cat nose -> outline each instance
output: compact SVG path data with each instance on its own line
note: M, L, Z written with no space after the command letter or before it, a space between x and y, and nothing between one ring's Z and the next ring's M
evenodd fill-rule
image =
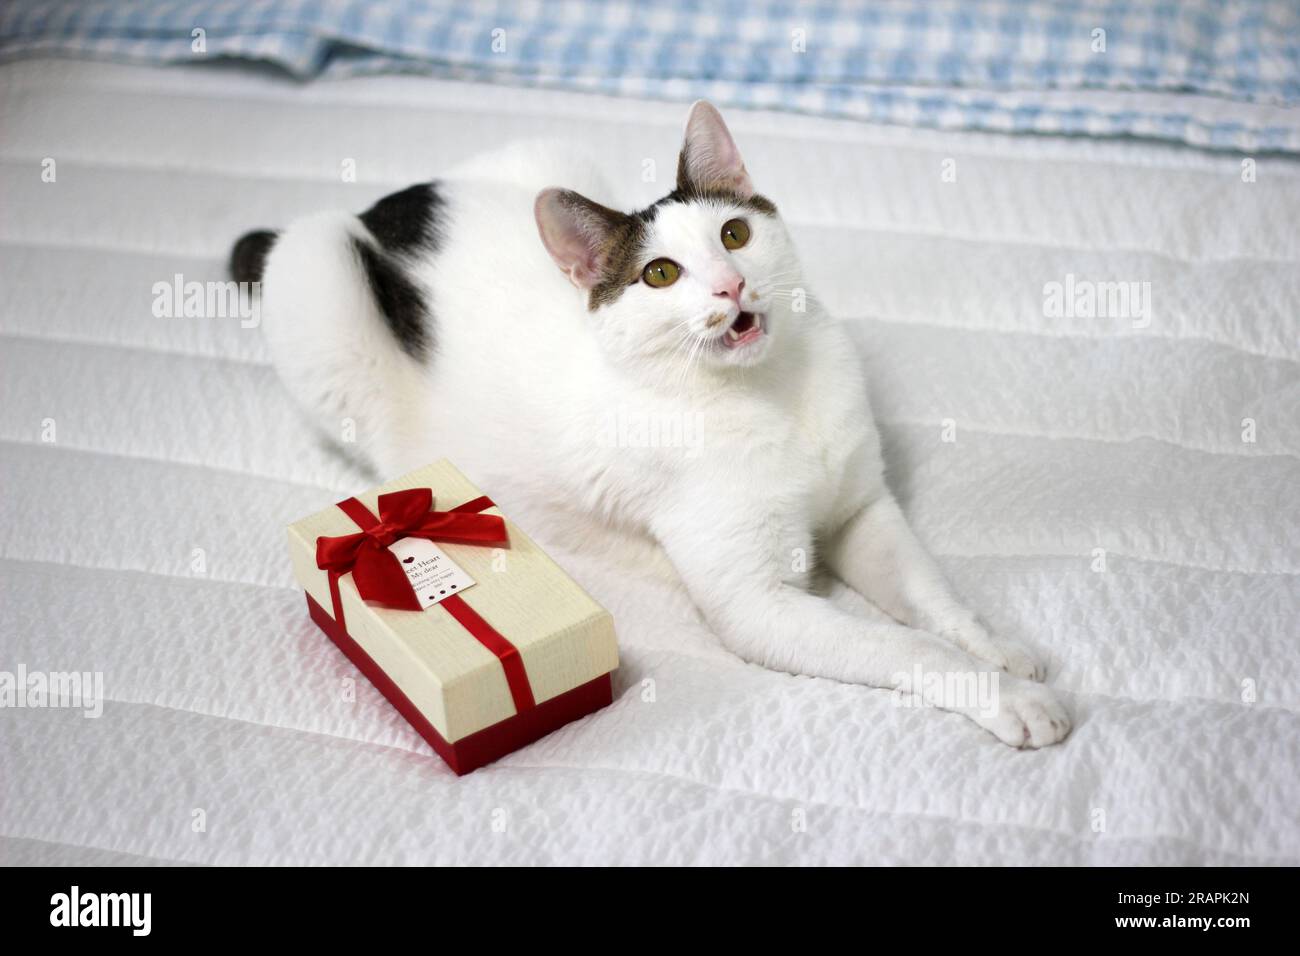
M745 285L744 279L738 274L733 274L715 282L714 297L720 297L729 298L738 304Z

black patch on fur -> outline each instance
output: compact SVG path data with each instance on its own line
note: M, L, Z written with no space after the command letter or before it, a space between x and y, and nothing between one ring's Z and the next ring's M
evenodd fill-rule
M276 240L277 233L267 230L257 230L246 234L239 239L232 248L229 263L229 272L233 279L239 282L260 282L264 274L266 259Z
M417 360L425 360L431 347L432 316L424 297L406 270L409 258L438 250L444 233L441 226L446 204L434 181L411 186L381 199L358 217L379 247L355 240L353 244L377 304L390 330L404 351Z
M421 292L395 259L365 242L354 238L351 243L365 274L374 298L387 326L405 352L413 358L423 360L427 355L431 344L427 326L428 314Z
M440 238L439 224L446 202L438 193L436 182L415 185L383 198L358 217L384 250L391 253L411 253L423 248L436 248Z

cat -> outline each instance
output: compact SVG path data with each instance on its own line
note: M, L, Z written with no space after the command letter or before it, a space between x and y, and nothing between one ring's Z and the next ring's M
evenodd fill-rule
M727 648L744 660L776 670L883 688L966 716L1012 747L1038 748L1064 739L1072 722L1029 648L992 635L955 595L885 484L880 440L867 401L863 369L848 334L806 292L798 257L776 205L755 190L733 138L716 108L701 100L690 109L673 192L639 212L621 213L592 161L566 148L519 144L381 200L361 215L331 211L244 236L231 251L234 278L261 282L262 324L275 367L293 397L324 431L354 421L357 445L378 473L391 476L442 456L467 463L493 456L610 525L642 531L662 547L706 620ZM699 423L697 441L663 443L649 458L608 437L613 413L644 423ZM813 557L888 616L860 616L811 591L792 554ZM993 688L992 697L970 693L972 677Z

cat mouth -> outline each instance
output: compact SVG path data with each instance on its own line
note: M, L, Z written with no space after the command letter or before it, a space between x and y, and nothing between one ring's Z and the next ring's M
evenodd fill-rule
M723 347L729 349L739 349L759 340L765 335L765 316L761 313L741 311L738 316L727 329L721 338Z

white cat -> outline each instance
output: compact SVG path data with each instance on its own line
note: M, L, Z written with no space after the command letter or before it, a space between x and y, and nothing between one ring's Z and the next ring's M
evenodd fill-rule
M712 628L736 655L769 668L902 691L968 716L1013 747L1042 747L1067 735L1071 720L1027 648L992 636L955 597L884 484L880 445L855 348L837 322L804 294L800 264L776 207L755 191L733 140L716 109L701 101L689 113L675 191L639 213L618 213L590 162L553 148L525 144L474 162L442 179L388 197L360 216L331 211L298 221L280 233L254 232L237 243L231 261L235 277L263 280L263 325L279 374L297 401L332 435L344 418L355 421L359 446L381 474L392 475L443 456L466 464L500 458L612 525L644 531L662 546ZM895 621L862 618L809 591L792 555L812 555ZM694 429L697 439L634 453L610 436L611 414L668 433ZM996 687L996 701L972 698L970 677Z

